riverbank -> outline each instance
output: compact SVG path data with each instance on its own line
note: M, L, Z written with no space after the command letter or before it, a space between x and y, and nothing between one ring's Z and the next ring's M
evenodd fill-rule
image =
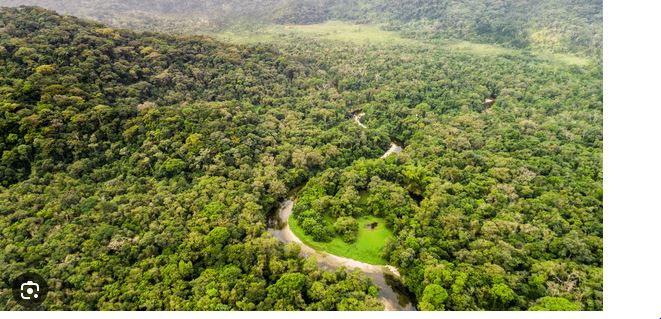
M338 236L334 237L328 242L320 242L314 241L312 237L306 234L298 224L296 219L292 216L288 219L288 224L295 235L306 244L316 250L374 265L386 265L387 261L381 256L386 240L394 238L393 234L386 226L385 219L373 216L364 216L356 219L358 226L358 231L355 241L350 243L344 241ZM373 229L369 225L376 225Z
M363 128L368 128L360 121L361 119L365 114L366 113L361 113L359 114L355 114L353 117L354 121L360 126Z
M402 147L394 143L391 143L390 148L379 158L385 158L392 154L398 154L402 151Z
M271 223L274 226L267 229L270 233L284 243L293 242L298 244L301 248L301 254L306 258L314 255L320 268L328 270L333 270L343 267L350 270L359 269L372 279L373 283L379 288L379 297L384 306L384 310L416 310L401 282L401 276L395 267L374 265L316 250L303 242L293 233L289 225L288 221L292 213L294 202L291 198L283 202L276 216L276 220Z
M384 306L384 310L416 310L414 304L410 298L410 294L403 285L400 273L396 268L390 265L379 265L384 260L378 260L373 264L331 254L325 251L315 249L304 242L293 232L290 224L290 220L295 222L291 216L293 209L294 199L287 199L282 204L275 217L276 219L270 222L269 232L281 241L285 243L293 242L298 244L301 248L301 254L305 257L315 256L321 269L332 270L342 267L349 269L359 269L372 279L373 283L379 288L379 297ZM392 142L390 148L379 158L385 158L392 154L397 154L402 151L402 147ZM353 116L354 121L363 128L368 128L359 121L366 113L360 113ZM294 194L290 193L290 198L295 198Z

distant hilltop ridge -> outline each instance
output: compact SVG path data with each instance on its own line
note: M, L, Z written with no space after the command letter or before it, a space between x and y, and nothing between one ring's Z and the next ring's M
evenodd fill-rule
M568 52L586 55L599 55L602 49L603 4L601 0L580 0L576 1L556 0L545 1L533 0L516 1L510 0L473 0L469 1L451 0L278 0L217 0L183 1L157 0L147 2L114 0L0 0L0 6L37 5L65 13L96 20L113 26L144 30L184 33L209 32L240 26L252 27L256 24L312 24L332 20L376 24L412 37L433 37L452 38L485 43L492 43L519 48L528 48L553 52Z

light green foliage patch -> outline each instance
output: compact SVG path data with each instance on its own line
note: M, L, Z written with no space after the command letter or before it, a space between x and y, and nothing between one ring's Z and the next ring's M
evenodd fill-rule
M226 31L216 34L219 38L233 42L244 43L275 43L296 37L312 38L317 40L340 41L361 45L405 45L409 46L422 45L421 41L406 38L395 32L382 30L378 25L356 24L338 21L328 21L320 24L300 25L270 25L250 31Z
M445 47L449 50L459 53L464 53L481 56L488 57L529 53L534 57L553 64L576 65L582 66L588 64L590 60L587 58L571 54L563 53L552 53L540 50L524 50L509 48L497 45L471 42L467 41L446 41Z
M307 245L318 250L327 252L334 255L345 257L364 262L377 265L385 265L386 261L381 256L387 238L393 237L392 232L386 227L384 219L372 216L366 216L357 219L359 226L356 242L348 243L344 241L339 237L335 237L329 242L317 242L313 240L311 236L305 234L302 228L299 227L293 215L289 219L289 225L294 234ZM379 224L373 229L368 229L367 225L375 222Z
M590 59L580 56L566 53L553 53L542 50L524 50L506 47L495 44L491 44L454 40L422 39L407 38L396 32L383 30L379 25L363 24L356 24L339 21L328 21L323 23L304 25L271 25L249 29L241 29L227 30L213 35L223 41L241 44L252 44L267 43L277 45L299 39L319 41L339 41L351 45L371 45L383 47L404 46L411 49L420 48L433 51L437 50L448 51L458 54L467 54L486 58L490 58L507 55L515 55L528 54L535 58L554 65L576 65L580 66L587 65Z

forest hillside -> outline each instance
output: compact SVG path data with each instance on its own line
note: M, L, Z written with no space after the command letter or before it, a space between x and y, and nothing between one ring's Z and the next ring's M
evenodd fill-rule
M420 21L450 21L441 17L413 18L393 9L394 19L370 15L384 1L366 2L359 16L345 17L328 2L327 16L348 21L301 20L280 10L276 23L261 28L229 29L197 35L133 31L36 7L0 8L0 310L22 309L12 298L8 283L28 268L45 276L52 287L42 309L63 310L383 310L384 285L362 272L345 268L323 269L315 257L305 258L298 244L284 243L272 235L272 221L282 204L290 200L292 227L320 246L335 244L373 246L362 261L391 266L399 274L397 283L418 310L603 310L603 137L602 66L599 56L583 55L590 46L567 46L555 53L533 48L498 30L499 41L489 44L489 32L479 32L460 41L407 33ZM143 8L152 13L176 15L183 2L156 1L160 9ZM571 10L599 24L600 15L587 10ZM355 23L387 18L389 25ZM163 19L139 29L157 30ZM402 148L384 157L392 143ZM547 8L538 1L515 2ZM373 227L383 232L362 238ZM205 7L190 7L190 11L209 12ZM147 4L122 1L131 8Z
M586 55L600 55L602 48L602 0L386 0L217 0L183 1L161 0L147 1L103 0L0 0L0 6L37 5L67 13L100 21L116 27L156 31L192 32L225 30L239 24L243 27L259 24L308 24L336 20L359 23L379 24L390 30L395 30L412 37L430 37L460 39L484 43L496 43L510 47L540 49L555 52L568 52Z

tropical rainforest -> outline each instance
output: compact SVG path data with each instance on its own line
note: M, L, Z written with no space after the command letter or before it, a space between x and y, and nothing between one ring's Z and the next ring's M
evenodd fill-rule
M208 0L188 1L166 0L139 1L133 0L0 0L0 6L36 5L99 21L121 27L143 30L164 30L177 33L186 32L213 31L238 25L242 28L257 24L288 24L295 25L319 23L331 20L339 20L382 25L385 29L399 31L409 36L428 38L453 38L504 45L519 48L531 48L588 54L600 54L602 47L602 0Z
M285 199L295 198L290 224L313 248L367 246L369 250L331 252L374 265L392 265L418 310L603 310L603 262L601 1L576 0L534 1L321 0L317 1L118 1L0 1L0 5L37 4L85 19L34 6L0 7L0 310L19 310L9 283L29 268L47 278L50 289L42 310L383 310L379 287L359 269L321 267L315 256L303 255L299 244L281 242L269 232L270 222ZM401 152L382 156L392 143L402 147ZM374 226L381 234L364 237Z

